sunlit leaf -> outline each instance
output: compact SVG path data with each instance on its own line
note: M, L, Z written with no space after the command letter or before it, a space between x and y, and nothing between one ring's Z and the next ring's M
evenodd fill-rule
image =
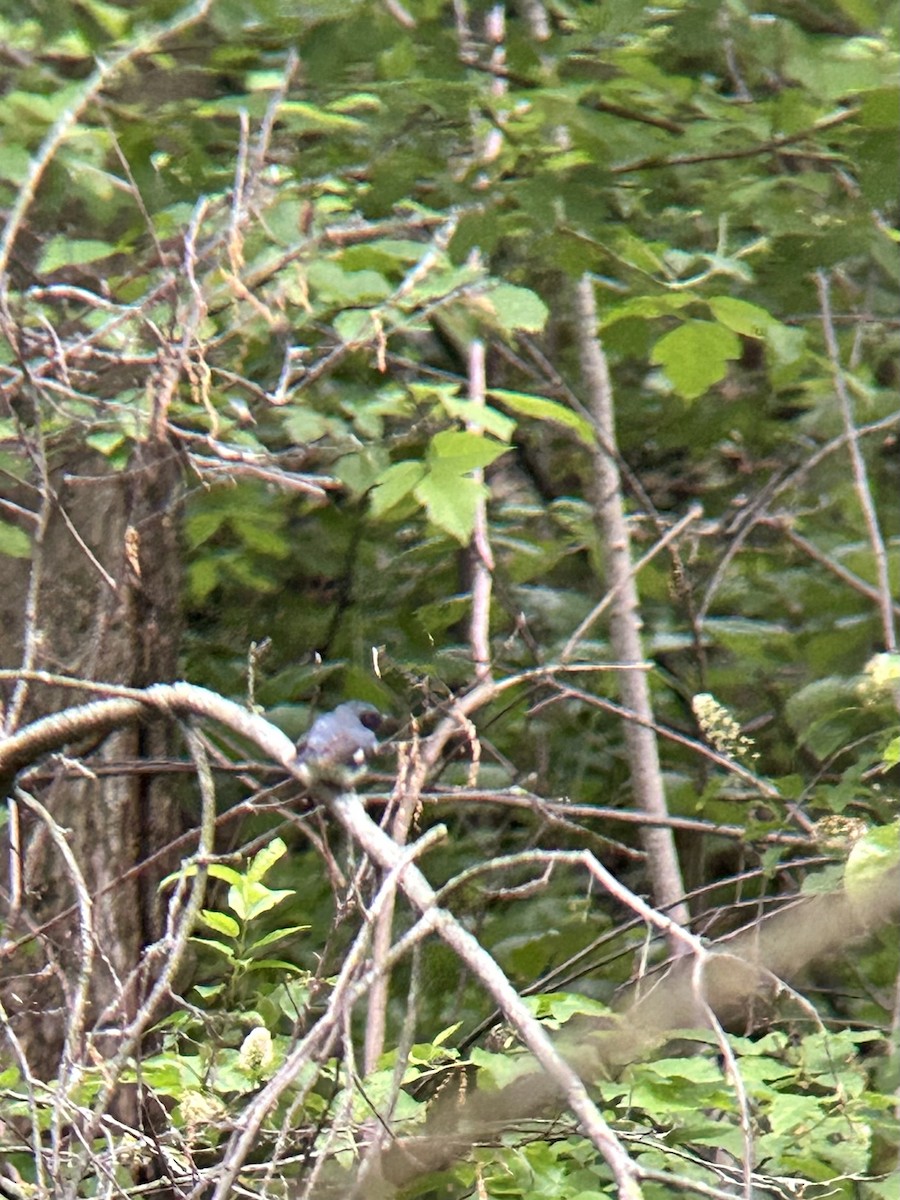
M691 400L701 396L726 375L729 361L739 358L741 353L740 340L734 332L716 323L693 320L683 324L660 339L653 348L650 360L663 368L670 383L683 398Z

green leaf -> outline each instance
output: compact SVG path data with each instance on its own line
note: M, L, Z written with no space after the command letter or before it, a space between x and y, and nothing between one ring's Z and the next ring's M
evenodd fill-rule
M708 302L711 312L721 324L739 334L756 338L766 338L771 326L779 324L765 309L740 299L726 296L711 297Z
M12 145L8 143L9 132L4 130L4 138L6 142L0 155L0 179L6 180L15 185L21 184L27 176L31 157L25 147L18 145Z
M126 441L125 435L121 431L109 430L101 430L87 436L85 440L91 446L107 457L112 456Z
M12 558L28 558L31 554L31 541L27 534L16 526L0 519L0 554Z
M242 879L239 885L229 889L228 904L241 920L249 921L272 909L295 894L289 890L273 890L258 882L248 879Z
M247 869L247 878L254 881L260 881L287 852L287 845L281 837L275 837L255 855Z
M379 475L370 497L370 509L373 515L380 516L411 494L427 472L422 463L410 460L392 464Z
M394 289L386 278L378 272L370 270L354 271L344 271L334 260L320 260L311 264L307 271L307 277L310 285L320 300L344 306L357 305L366 302L375 302L386 299Z
M371 314L368 310L354 309L346 309L338 314L334 321L334 329L343 343L348 345L366 341L375 335L376 329Z
M121 39L128 29L132 18L130 13L126 9L100 0L79 0L80 7L89 13L102 29L114 39Z
M462 544L466 544L470 540L474 526L476 509L479 501L488 495L487 488L469 477L461 476L454 470L434 470L429 473L415 489L415 497L425 508L430 520Z
M472 470L488 466L508 450L508 447L486 437L465 431L443 431L435 435L429 446L428 455L429 464L432 468L438 464L443 468L459 474L464 474Z
M557 401L540 396L501 389L488 389L487 395L499 401L519 414L566 427L574 431L582 442L589 447L593 447L595 441L592 427L586 419Z
M687 292L674 292L665 294L635 297L606 311L599 324L601 330L620 320L638 317L648 319L654 319L662 316L675 314L688 305L695 302L697 298Z
M37 268L38 274L49 274L61 267L85 264L106 258L115 253L116 248L107 242L89 239L69 239L60 235L51 239L40 258Z
M202 910L200 915L205 924L214 931L236 940L240 934L240 925L235 919L227 914L211 910Z
M871 893L870 889L874 884L883 883L886 874L900 865L900 820L891 824L871 830L854 844L847 859L844 876L845 888L852 901L864 904Z
M232 947L223 943L210 939L194 936L192 936L191 941L197 944L205 946L221 954L229 960L234 960L235 956L235 952Z
M741 353L741 345L737 334L717 323L691 320L664 336L654 345L650 360L663 368L668 379L678 394L687 400L697 399L724 377L728 368L728 361L739 358Z
M312 927L307 924L305 925L296 925L272 931L260 938L254 941L253 946L254 951L282 938L293 935L300 932L306 932Z
M283 121L287 128L299 132L313 132L362 131L366 128L365 123L353 117L327 110L305 102L291 100L282 102L278 110L279 121Z
M486 296L494 311L501 328L508 334L517 331L540 332L545 326L549 313L548 308L536 293L529 289L507 284L502 284L492 289Z
M440 399L443 407L448 414L463 421L469 425L479 425L488 433L505 442L509 442L516 427L516 422L496 409L457 397L440 395Z

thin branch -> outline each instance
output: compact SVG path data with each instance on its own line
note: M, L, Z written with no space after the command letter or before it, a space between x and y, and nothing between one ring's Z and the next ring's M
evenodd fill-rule
M598 448L594 455L593 503L595 520L603 538L608 589L616 596L610 623L610 636L614 654L623 662L642 663L644 656L640 633L640 609L631 556L630 536L624 510L619 470L615 459ZM651 816L668 815L656 737L652 728L653 714L646 674L640 670L623 671L620 686L624 703L638 715L640 723L627 722L624 730L635 803ZM597 333L597 316L593 282L584 275L576 287L576 336L584 380L595 425L603 445L616 446L613 393L607 361ZM651 880L657 904L671 911L677 924L688 924L690 914L681 899L685 891L671 830L654 826L643 831L643 842L648 855Z
M688 525L698 520L703 514L703 509L698 503L690 507L686 514L661 536L653 546L635 563L629 569L627 579L621 580L603 598L582 621L567 641L560 655L560 662L566 662L574 653L578 644L603 613L617 598L626 582L636 579L642 569L652 561L660 551L679 538Z
M831 314L830 287L828 276L822 269L816 272L816 286L819 299L824 337L845 431L855 487L862 510L876 569L878 601L885 647L889 652L897 652L897 641L887 554L869 484L864 460L861 451L851 403L840 361L840 355Z
M840 124L858 115L859 108L850 108L818 120L806 129L790 134L778 135L764 142L740 149L664 157L654 156L610 167L611 174L620 175L651 169L662 169L674 166L694 165L712 162L744 159L779 150L800 142L825 130Z
M489 539L487 515L487 499L484 488L484 470L479 468L472 472L473 481L481 493L476 500L473 531L469 551L472 568L472 605L470 623L470 641L477 682L485 682L491 678L490 631L490 609L494 561ZM476 339L470 344L469 359L469 398L477 408L484 408L486 387L485 372L485 352L483 342ZM483 428L475 421L469 421L467 428L474 434L481 434Z

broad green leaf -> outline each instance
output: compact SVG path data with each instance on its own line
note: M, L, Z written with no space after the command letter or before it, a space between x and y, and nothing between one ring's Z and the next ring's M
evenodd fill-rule
M382 515L411 493L426 473L426 468L422 463L414 461L405 461L389 465L379 476L370 498L370 509L374 516Z
M229 960L233 960L235 956L234 948L224 943L211 939L204 938L196 936L192 936L191 941L197 944L205 946L216 951Z
M692 319L666 335L655 344L650 361L661 366L673 387L685 400L693 400L702 395L727 374L729 360L740 358L741 350L740 340L735 333L719 324Z
M895 86L874 89L863 96L859 120L862 125L869 128L895 131L900 125L900 89Z
M255 855L247 868L247 878L254 881L261 881L278 860L279 861L287 852L287 845L281 837L275 837Z
M241 920L249 921L275 907L294 894L291 890L278 890L270 889L258 882L247 878L242 878L239 884L229 889L228 896L228 904Z
M308 931L312 926L306 924L304 925L296 925L275 930L254 941L253 946L254 951L282 938L296 933Z
M448 414L463 421L468 425L479 425L488 433L505 442L510 442L517 423L506 415L491 407L453 396L441 396L441 403Z
M614 306L603 313L599 326L601 330L620 320L635 317L651 319L676 313L699 298L687 292L673 292L639 297Z
M132 19L131 13L125 8L98 0L79 0L80 5L98 24L105 32L115 39L121 39L128 29Z
M549 311L546 305L537 294L529 289L506 284L502 284L491 289L485 297L492 307L502 329L509 334L519 330L539 333L545 326Z
M743 300L726 296L719 296L708 299L709 308L720 323L736 333L755 338L765 338L768 334L771 326L778 324L766 310Z
M415 497L425 508L430 520L462 544L466 544L471 537L474 527L476 507L480 499L486 498L488 489L471 478L451 470L432 470L415 488Z
M431 467L437 466L463 475L472 470L488 466L508 450L508 447L497 442L491 438L464 431L450 431L441 432L435 435L428 448L428 460Z
M365 341L373 337L376 332L376 327L373 322L371 313L363 309L346 309L338 314L334 321L334 328L343 343L349 345Z
M307 272L308 281L318 297L327 302L345 305L357 305L363 302L383 300L392 293L392 286L380 273L370 270L345 272L336 262L329 260L319 260L310 265Z
M31 158L28 152L23 146L6 143L0 156L0 180L6 180L15 185L21 184L26 177ZM4 132L4 138L8 138L8 133Z
M282 417L285 429L295 444L300 445L315 441L322 437L334 432L336 424L334 419L305 406L297 406L290 409L284 409Z
M215 931L236 940L240 934L240 925L235 919L227 914L211 910L201 910L201 919L207 926Z
M592 447L595 443L592 427L586 419L555 400L529 394L501 389L488 389L488 396L497 400L521 415L564 426L574 431L586 446Z
M0 554L12 558L28 558L31 554L31 540L23 530L3 520L0 520Z
M121 431L113 430L100 430L86 437L87 443L104 455L108 457L114 454L126 441L125 436Z
M40 274L48 274L64 266L81 265L106 258L115 253L115 247L107 242L87 239L69 239L60 235L53 238L46 246L40 258L37 269Z

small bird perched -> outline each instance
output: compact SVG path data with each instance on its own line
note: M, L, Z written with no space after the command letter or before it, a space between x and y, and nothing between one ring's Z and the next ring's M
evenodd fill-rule
M362 765L378 748L376 733L383 723L383 716L373 705L360 701L350 701L340 704L333 711L320 715L297 743L297 761L313 766Z

